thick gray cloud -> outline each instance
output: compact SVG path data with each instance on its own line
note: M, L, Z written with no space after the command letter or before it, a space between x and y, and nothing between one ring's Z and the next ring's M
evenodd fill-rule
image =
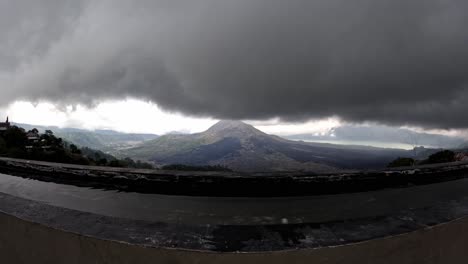
M0 0L0 83L3 95L0 99L0 105L15 99L45 99L63 103L77 102L86 103L129 96L151 100L169 110L179 111L192 115L207 115L219 118L246 119L261 119L275 117L292 120L337 116L352 122L373 121L390 124L407 124L441 128L468 128L468 14L468 2L463 0L287 0L222 0L60 1L36 1Z

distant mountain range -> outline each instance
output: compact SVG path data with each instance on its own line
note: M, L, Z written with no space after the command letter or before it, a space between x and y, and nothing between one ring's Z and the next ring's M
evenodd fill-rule
M221 121L202 133L181 135L174 134L170 135L165 135L143 143L136 147L122 150L119 155L128 156L135 159L148 160L160 165L171 164L202 165L222 165L238 171L295 171L300 170L318 172L328 172L345 169L382 168L398 156L412 156L414 152L400 149L390 149L361 146L350 146L294 141L271 135L266 134L250 125L237 121Z
M87 147L99 150L113 154L118 152L123 149L130 148L140 144L146 141L154 139L158 137L158 135L151 134L123 133L111 130L90 130L71 128L62 128L51 126L41 126L26 124L14 124L27 130L30 130L34 128L38 129L39 131L52 130L55 135L81 147Z
M179 164L192 165L222 165L237 171L296 171L329 172L338 171L344 169L368 169L385 167L389 162L398 157L412 157L416 154L422 159L433 153L434 149L417 148L417 151L389 148L382 148L354 145L339 145L326 143L306 142L297 140L319 140L343 139L353 142L365 141L394 142L401 138L404 143L405 134L409 140L417 140L417 145L435 145L440 144L457 145L461 139L429 134L419 133L408 130L367 127L355 127L347 126L334 129L322 135L299 135L291 136L287 139L265 133L249 125L239 121L221 121L204 132L193 134L169 133L162 136L151 134L129 134L108 130L90 130L21 124L15 124L27 130L35 128L41 131L51 130L58 136L81 147L87 147L100 150L121 158L129 157L137 160L150 161L157 165Z
M373 145L377 144L391 146L403 146L408 147L423 146L433 148L459 148L468 144L465 138L417 132L407 129L373 125L368 126L344 125L333 129L321 134L302 134L286 136L285 138L293 140L316 141L355 144L369 144Z

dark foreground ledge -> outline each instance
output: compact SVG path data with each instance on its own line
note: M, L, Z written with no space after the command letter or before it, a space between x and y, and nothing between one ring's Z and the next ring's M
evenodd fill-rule
M203 196L254 197L268 197L318 195L359 192L376 190L388 188L397 188L456 180L468 177L468 163L464 162L433 165L388 170L320 175L306 172L282 173L255 173L251 174L230 172L196 172L130 169L74 165L4 158L0 158L0 173L35 179L43 181L67 184L84 187L89 187L146 193L152 193L174 195Z
M100 212L89 212L53 205L46 201L35 201L0 192L0 254L2 263L138 263L317 263L465 263L468 258L468 198L467 193L468 179L460 179L442 183L394 188L372 192L308 197L325 205L311 210L314 215L321 211L326 211L322 220L310 220L299 223L265 224L213 224L209 222L142 220L105 215ZM433 177L431 173L442 175L463 175L465 164L451 164L434 167L425 167L414 170L405 169L391 172L373 172L380 173L427 176ZM146 171L107 170L100 168L89 168L90 173L80 167L63 165L68 170L80 172L86 177L95 173L116 173L111 178L127 173L133 177L161 176L160 172ZM354 206L344 206L342 211L350 211L339 216L331 208L336 195L352 202ZM61 171L63 166L37 163L30 167ZM27 166L28 162L11 160L3 162ZM23 184L11 186L28 192ZM240 176L224 174L227 179ZM332 180L344 175L330 175ZM61 184L60 188L70 187ZM101 200L92 200L95 204ZM247 174L247 178L255 177Z
M320 223L306 223L298 225L244 226L233 226L181 225L156 222L137 221L87 213L53 206L0 193L0 255L3 263L45 263L49 264L60 263L178 263L353 263L452 263L465 263L468 258L466 247L468 243L468 200L462 199L457 202L446 202L426 208L401 211L391 215Z
M360 218L353 217L341 220L292 224L254 225L230 225L174 223L158 221L151 221L114 217L54 206L40 202L0 193L0 212L29 222L38 224L55 229L104 240L126 243L137 246L165 249L173 249L221 253L228 252L256 253L263 252L283 252L293 250L315 249L346 245L360 242L406 234L419 230L426 230L442 224L467 217L468 213L468 198L460 198L455 201L443 201L424 208L398 210L385 215L374 215ZM0 225L0 233L4 232L5 226ZM18 235L13 235L8 239L14 239Z
M305 263L328 264L360 263L379 264L406 264L417 263L440 264L465 264L468 257L466 246L468 242L468 218L462 219L446 224L404 235L337 247L333 247L310 250L299 250L280 252L267 252L251 254L226 253L222 254L203 252L152 248L89 237L63 231L25 221L8 215L0 214L0 251L2 263L15 264L31 263L40 264L77 264L100 263L125 264L166 263L182 263L186 264L197 263L252 264Z

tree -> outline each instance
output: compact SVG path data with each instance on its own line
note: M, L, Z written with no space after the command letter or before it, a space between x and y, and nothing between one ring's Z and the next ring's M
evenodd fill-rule
M154 169L153 165L150 164L145 162L141 162L139 159L136 163L136 167L138 168L145 169Z
M28 131L39 135L39 142L34 143L29 141L25 130L19 127L13 126L0 134L0 155L15 158L22 158L36 160L86 165L93 164L105 166L141 168L152 168L152 164L136 162L130 158L126 158L122 160L117 159L113 156L106 153L88 148L80 148L74 144L70 144L61 138L57 138L51 130L46 130L44 134L39 134L36 128ZM28 145L32 147L27 148Z
M17 148L22 149L25 147L27 140L26 134L24 129L13 126L4 132L3 137L5 141L8 148Z
M135 161L128 157L124 159L123 162L124 162L126 167L136 168L136 164Z
M71 153L76 154L81 154L81 151L76 145L72 144L69 146Z
M412 166L415 164L415 160L413 158L399 157L387 165L387 167L391 168L394 167L399 167Z
M97 165L107 166L108 164L108 160L106 158L102 158L96 161L97 164L95 165Z
M111 161L107 164L111 167L125 167L125 165L119 160L113 160Z
M4 154L6 153L8 149L7 148L6 143L4 139L0 137L0 154Z
M167 170L186 171L221 171L228 172L232 171L232 170L226 167L219 165L213 165L215 166L208 165L198 166L194 165L176 164L170 164L162 167L163 170Z
M448 150L444 150L430 155L427 161L428 164L441 163L454 162L455 160L455 153L452 151Z

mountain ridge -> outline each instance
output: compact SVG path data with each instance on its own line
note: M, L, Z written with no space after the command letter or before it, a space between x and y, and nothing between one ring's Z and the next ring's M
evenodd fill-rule
M176 164L197 165L221 165L238 171L278 171L297 170L317 172L323 172L338 171L342 169L375 168L384 166L390 161L399 156L408 155L408 151L396 149L369 148L361 146L343 146L321 143L312 143L293 141L265 133L248 124L239 121L223 120L204 131L199 133L186 135L165 135L142 144L134 148L126 149L122 154L133 158L151 161L158 165Z
M125 133L112 130L90 130L74 128L60 128L56 126L47 126L16 123L13 124L26 130L30 130L34 128L38 129L39 131L52 130L56 136L60 137L80 147L86 147L100 150L106 152L115 152L125 148L133 147L138 144L158 137L158 135L146 133Z
M405 145L408 147L413 147L422 146L434 148L456 148L468 144L467 140L461 137L441 135L422 132L418 132L403 128L398 128L379 125L370 125L366 126L358 125L342 125L338 127L335 127L324 133L319 133L315 134L311 133L296 134L284 136L286 138L292 140L320 141L335 142L348 142L352 144L369 144L377 142L382 143L395 143L395 145Z

